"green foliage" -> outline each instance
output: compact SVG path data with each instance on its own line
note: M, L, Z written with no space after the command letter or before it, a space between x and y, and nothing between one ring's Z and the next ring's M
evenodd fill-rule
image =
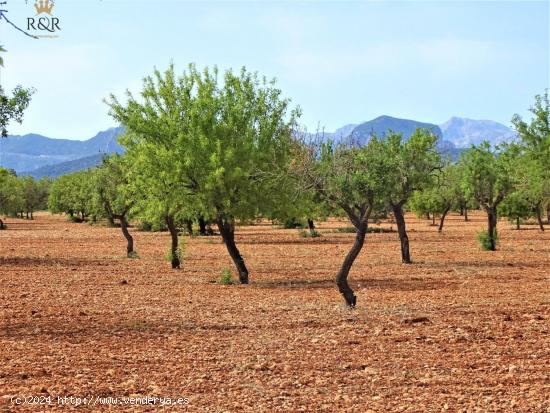
M97 205L95 204L94 195L96 189L95 184L95 170L88 170L86 171L80 171L72 174L61 176L52 183L48 199L48 208L53 213L65 213L71 216L78 215L80 220L84 220L91 214L97 211Z
M422 190L413 193L408 204L418 217L422 217L429 214L441 216L453 208L459 208L462 199L464 195L461 185L461 169L459 165L448 164L441 169L434 172L431 182Z
M224 269L221 274L219 281L220 284L223 285L229 285L233 284L232 278L232 274L230 270L228 269Z
M406 142L401 135L396 133L389 133L387 137L380 139L374 136L369 143L375 155L376 168L382 189L378 197L385 199L392 205L399 204L403 205L415 192L430 186L434 179L435 174L440 170L442 161L440 156L436 149L437 136L427 130L417 129Z
M304 228L304 223L298 220L294 217L293 217L285 220L284 220L283 224L283 228L286 229Z
M181 261L179 262L183 262L183 260L185 249L185 239L183 238L179 238L178 247L175 252L175 256ZM171 262L173 258L172 248L170 247L166 250L165 256L165 260L169 262Z
M133 251L127 254L127 258L134 259L138 259L140 258L139 254L135 251Z
M462 154L460 161L463 171L461 183L463 190L467 197L474 199L485 209L492 208L496 208L505 198L509 194L515 189L515 179L514 175L516 163L513 163L519 154L519 149L516 145L503 146L492 149L487 141L477 146L473 146Z
M131 164L122 156L115 154L104 158L101 166L95 169L92 175L93 185L93 191L91 194L91 206L96 217L107 217L114 221L116 219L130 219L131 211L136 202L136 195L128 177Z
M10 122L14 121L21 124L23 119L23 115L30 103L32 94L34 93L34 89L26 89L20 86L16 86L13 91L11 96L5 94L4 91L0 85L0 129L1 137L7 137L8 133L7 129Z
M533 214L540 214L542 210L550 206L550 102L547 89L544 94L535 96L535 104L531 108L532 118L527 124L518 114L513 117L512 121L520 137L523 151L521 161L521 167L517 169L519 173L518 181L518 197L529 204L529 208ZM510 212L506 209L505 213ZM513 208L517 209L518 205Z
M303 238L316 238L321 237L321 235L318 231L314 229L312 230L300 229L298 232L299 236Z
M492 250L491 238L489 235L488 231L480 231L477 235L477 239L479 243L483 250L488 251ZM493 237L495 245L498 244L499 236L498 238L498 233L495 229Z
M12 171L0 167L0 214L6 214L14 216L24 216L25 214L32 219L33 212L46 208L50 182L48 179L42 179L37 181L33 178L29 176L19 177Z

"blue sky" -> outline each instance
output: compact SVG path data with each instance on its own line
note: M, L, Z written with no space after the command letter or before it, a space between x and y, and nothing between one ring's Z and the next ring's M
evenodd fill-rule
M102 99L112 92L121 96L125 89L139 90L141 79L156 67L163 70L172 60L182 71L190 61L200 66L217 64L221 68L245 66L269 77L276 77L280 88L303 110L302 122L312 131L319 125L329 131L348 123L357 123L384 114L440 124L452 116L494 120L509 125L513 113L525 115L535 96L549 86L549 2L506 1L464 2L390 1L228 2L56 0L53 14L60 19L60 38L35 40L25 37L0 21L0 42L8 51L1 74L2 87L9 89L18 84L35 87L37 91L22 126L15 124L11 127L12 134L37 133L58 138L85 139L114 124ZM33 0L8 0L9 18L22 26L34 15Z

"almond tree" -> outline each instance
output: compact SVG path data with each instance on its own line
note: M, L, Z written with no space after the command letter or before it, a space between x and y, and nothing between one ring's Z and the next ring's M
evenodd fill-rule
M163 74L156 70L153 77L145 78L141 102L129 93L127 103L120 103L113 95L109 101L112 115L125 126L132 136L131 140L122 143L145 158L152 158L151 166L157 169L153 179L164 180L164 199L172 201L165 205L175 208L176 201L180 200L187 210L195 213L185 217L189 219L199 214L215 222L237 270L241 284L248 284L248 269L235 241L235 231L238 220L251 220L272 209L278 189L278 183L263 173L284 162L288 156L292 131L298 111L288 112L289 102L275 86L273 81L269 81L243 69L237 74L227 70L221 80L217 68L200 72L191 64L186 72L176 78L173 65Z
M492 251L496 250L496 245L498 214L498 207L510 193L514 191L515 187L514 169L515 165L514 161L519 155L519 147L515 145L503 146L492 149L489 142L485 141L478 146L473 146L462 154L460 161L463 168L462 186L467 195L477 201L487 214L487 244L483 247Z
M394 214L400 239L402 263L412 264L409 247L409 241L406 226L404 210L405 205L415 191L421 190L429 186L434 174L441 168L441 158L436 149L437 136L427 130L417 129L407 141L402 140L402 134L390 133L383 139L371 138L371 145L376 152L383 165L384 172L381 176L385 190L384 198Z
M135 256L134 245L134 240L128 229L129 225L129 217L136 198L128 181L127 172L129 167L122 156L116 154L104 159L102 165L98 167L94 175L94 197L99 211L99 215L103 215L111 221L119 220L120 224L121 230L127 242L127 255L130 259Z
M530 171L528 179L532 184L523 185L522 190L528 189L531 201L541 230L545 230L542 224L542 211L546 206L548 224L550 221L550 102L548 94L548 89L544 94L535 96L535 104L529 109L533 116L529 122L524 121L519 115L515 115L512 120L521 140L521 145L523 146L525 157L530 166L528 169Z
M330 142L305 145L295 145L295 156L289 167L289 174L296 180L298 191L314 191L320 199L333 208L343 211L352 224L356 231L355 240L350 250L346 256L336 276L336 283L348 306L355 307L357 299L348 282L348 275L365 242L370 217L376 205L376 198L381 192L381 182L380 175L383 169L380 160L370 144L362 148L352 147L341 145L336 147Z

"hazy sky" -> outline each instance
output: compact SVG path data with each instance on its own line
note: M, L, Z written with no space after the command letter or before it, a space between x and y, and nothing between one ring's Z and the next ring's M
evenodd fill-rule
M14 134L37 133L58 138L86 139L116 123L108 115L102 99L112 92L120 96L126 88L139 91L141 79L155 68L165 69L171 60L182 71L190 61L200 66L217 64L221 68L244 66L276 79L285 94L303 109L303 123L311 130L320 125L330 131L345 124L365 121L384 114L440 124L453 116L495 120L508 125L513 113L526 114L535 94L542 93L549 83L549 3L518 1L453 2L395 1L225 2L56 0L53 14L60 19L60 38L35 40L26 37L0 21L0 42L9 52L4 56L5 66L1 71L2 86L7 90L18 84L35 87L37 91L22 125L13 124L10 131ZM23 27L27 18L34 16L34 0L8 0L9 17Z

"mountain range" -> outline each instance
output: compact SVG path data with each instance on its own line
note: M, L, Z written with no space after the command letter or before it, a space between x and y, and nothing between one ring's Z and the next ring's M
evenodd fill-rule
M106 154L121 153L125 150L118 144L117 138L123 131L123 127L115 127L101 132L87 140L54 139L35 134L20 136L10 136L0 140L0 165L6 168L14 169L19 175L30 175L36 178L47 176L54 177L99 165ZM330 138L336 142L343 142L350 140L357 144L364 144L374 135L383 137L389 130L403 134L404 139L408 139L417 128L429 129L439 137L438 147L441 152L456 159L463 150L473 144L477 144L486 139L493 145L514 140L518 136L513 130L499 123L488 120L477 120L455 117L440 125L388 116L381 116L369 121L356 124L348 124L332 132L322 132L324 139Z

